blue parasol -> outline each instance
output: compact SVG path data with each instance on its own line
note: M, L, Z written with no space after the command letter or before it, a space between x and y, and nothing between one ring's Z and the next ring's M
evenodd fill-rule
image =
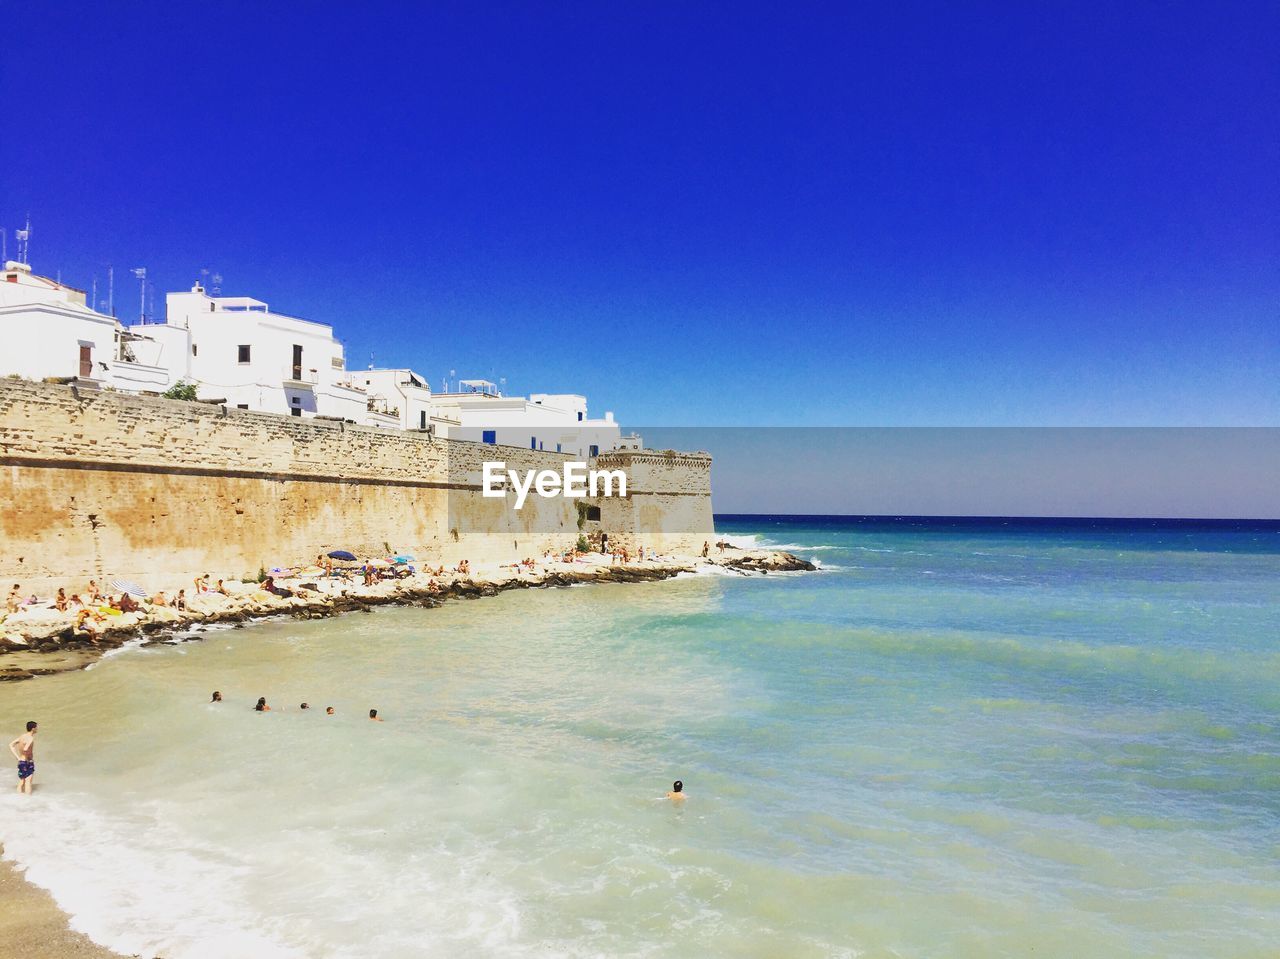
M333 550L328 553L327 556L334 559L345 561L355 561L357 558L355 554L345 550Z

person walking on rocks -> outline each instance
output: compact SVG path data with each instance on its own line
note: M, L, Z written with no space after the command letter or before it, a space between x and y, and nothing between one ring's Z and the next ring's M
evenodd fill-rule
M34 758L34 744L38 725L34 720L26 723L26 732L15 739L9 745L11 752L17 760L19 783L17 789L19 793L29 794L32 792L35 767Z

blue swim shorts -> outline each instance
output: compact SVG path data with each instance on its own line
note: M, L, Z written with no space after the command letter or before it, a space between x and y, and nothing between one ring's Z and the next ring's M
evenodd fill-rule
M18 762L17 766L19 779L23 780L30 777L34 774L35 768L34 761L24 760Z

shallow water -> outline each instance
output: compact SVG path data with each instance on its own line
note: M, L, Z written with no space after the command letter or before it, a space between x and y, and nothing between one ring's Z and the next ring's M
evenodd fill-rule
M721 523L730 534L792 544L827 567L820 575L700 576L660 583L508 593L482 601L208 632L199 643L128 650L83 673L0 687L0 718L15 734L27 717L41 721L37 795L0 797L0 841L93 937L128 953L189 956L646 955L991 957L1274 956L1280 930L1280 538L1276 529L863 524L753 519ZM685 780L690 799L679 808L660 798L675 777ZM249 708L260 694L276 709L265 715Z

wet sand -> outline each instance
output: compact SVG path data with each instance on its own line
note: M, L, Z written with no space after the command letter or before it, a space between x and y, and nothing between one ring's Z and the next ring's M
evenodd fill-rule
M11 861L0 861L0 935L0 955L33 959L62 959L67 956L76 959L120 959L120 955L96 944L86 936L70 929L68 917L59 909L49 893L27 881Z

